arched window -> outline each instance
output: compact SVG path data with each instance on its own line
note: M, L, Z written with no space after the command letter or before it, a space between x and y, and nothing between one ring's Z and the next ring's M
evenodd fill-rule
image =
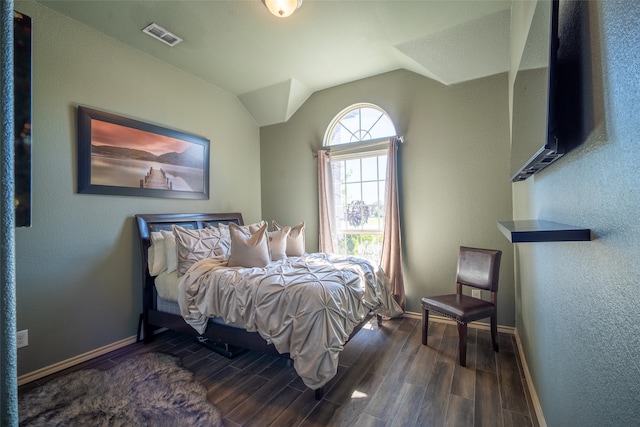
M391 137L396 135L396 131L392 121L384 110L373 104L356 104L347 108L337 115L331 123L325 136L324 145L331 146L366 141L374 141L382 138Z
M395 126L386 112L376 105L370 104L357 104L349 107L338 114L330 124L325 134L324 145L331 148L331 171L333 192L334 220L334 241L338 244L333 250L344 255L357 255L376 263L380 260L384 227L385 201L385 186L387 163L387 149L390 138L396 136Z

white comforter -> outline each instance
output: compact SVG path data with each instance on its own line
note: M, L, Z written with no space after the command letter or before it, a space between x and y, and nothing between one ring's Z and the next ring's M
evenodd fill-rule
M178 300L183 318L200 333L205 332L208 317L220 317L226 322L238 325L249 331L256 331L281 353L290 353L295 369L307 386L312 389L320 388L336 374L339 354L353 329L372 308L384 316L395 317L401 315L402 311L391 295L390 286L384 272L361 258L330 256L318 253L273 262L265 268L226 268L226 261L219 259L207 259L196 262L180 280Z

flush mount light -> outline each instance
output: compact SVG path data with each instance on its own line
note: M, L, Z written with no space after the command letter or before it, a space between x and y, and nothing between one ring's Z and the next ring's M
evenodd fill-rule
M270 12L274 15L278 17L285 17L289 16L294 13L295 10L301 6L303 0L263 0L263 2Z

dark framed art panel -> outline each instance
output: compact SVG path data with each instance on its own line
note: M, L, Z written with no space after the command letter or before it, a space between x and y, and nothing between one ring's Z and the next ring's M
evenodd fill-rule
M209 163L210 143L208 139L191 134L80 106L77 110L78 137L78 193L190 199L209 199Z
M31 227L32 182L31 167L31 149L32 145L31 136L32 86L32 39L31 34L32 22L30 17L14 10L14 113L15 123L14 132L15 138L14 151L15 155L14 164L15 186L14 190L15 222L15 227Z

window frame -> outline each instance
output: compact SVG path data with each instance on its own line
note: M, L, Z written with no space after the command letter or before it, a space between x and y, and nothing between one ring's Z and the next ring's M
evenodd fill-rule
M331 163L355 159L374 158L380 163L379 156L387 157L387 149L392 138L397 137L396 127L391 118L384 110L375 104L365 103L358 103L343 109L331 122L327 128L323 142L323 146L331 152ZM377 208L382 210L382 219L379 219L375 229L363 229L361 225L349 228L347 193L343 194L348 183L343 180L343 176L334 179L334 187L336 182L340 182L341 188L334 188L334 194L337 190L345 198L343 203L339 203L339 199L334 201L335 240L337 244L336 251L343 254L350 255L363 256L362 253L349 253L353 250L348 248L347 236L359 235L359 246L365 240L361 237L366 235L373 236L371 241L378 245L376 257L379 258L382 244L381 240L384 233L384 219L386 188L380 189L380 184L386 185L386 170L377 169L377 176L376 180L362 180L362 174L357 182L362 192L363 183L377 182L378 188L378 196L380 204ZM355 110L364 108L373 109L380 113L380 118L375 121L376 125L382 118L386 121L385 125L393 128L393 134L375 138L331 145L331 138L335 130L340 124L343 119ZM338 227L340 223L345 223L346 227ZM370 260L378 263L378 258ZM355 131L360 134L361 129ZM366 256L374 254L364 254Z

